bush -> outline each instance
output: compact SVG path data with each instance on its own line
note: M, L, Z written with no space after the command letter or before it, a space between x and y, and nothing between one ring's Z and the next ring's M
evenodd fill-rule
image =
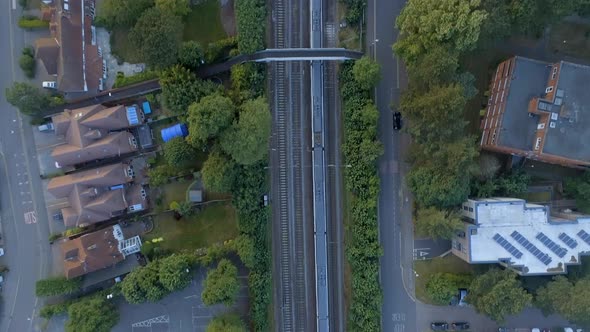
M48 304L43 307L40 311L40 316L46 319L51 319L53 316L66 313L70 302L61 302L63 303L52 304Z
M19 27L25 29L29 30L36 29L47 28L49 27L49 23L50 22L41 20L33 16L33 17L28 16L24 16L19 19L18 24Z
M22 52L21 56L19 60L19 65L20 67L23 71L26 77L30 78L34 78L35 74L36 66L36 62L34 56L34 51L32 47L25 47L22 51Z
M209 44L205 52L205 61L210 64L224 59L228 55L230 50L236 47L238 43L237 37L229 37Z
M438 305L448 305L452 298L458 294L458 289L468 287L472 279L472 275L460 275L448 273L436 273L431 276L427 282L426 289L431 299Z
M259 0L237 0L235 4L236 20L238 35L238 48L242 54L251 54L259 50L264 49L265 31L265 25L261 23L261 19L266 17L265 1Z
M62 234L60 233L54 233L49 236L49 242L52 242L60 238L61 238Z
M67 237L69 237L83 232L84 230L84 228L82 227L77 227L69 229L66 230L64 235Z
M117 73L115 81L112 88L119 88L146 81L156 79L158 78L158 72L149 70L130 76L125 76L122 72Z
M41 297L60 295L69 294L73 293L79 290L81 286L81 281L79 278L73 279L67 279L64 277L53 277L46 279L38 280L36 283L36 296Z

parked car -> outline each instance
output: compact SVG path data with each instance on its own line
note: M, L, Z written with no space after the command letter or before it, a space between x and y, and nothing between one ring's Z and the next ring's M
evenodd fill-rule
M54 126L53 123L48 123L38 126L38 130L41 132L49 132L54 130Z
M447 331L449 326L448 327L448 323L444 322L432 322L431 325L431 329L434 331Z
M401 120L401 113L399 112L394 112L393 117L393 129L396 130L400 130L402 125Z
M454 322L451 324L451 328L454 330L468 330L470 327L469 323L465 322Z
M42 84L43 88L52 89L57 89L57 82L55 81L43 81Z
M468 304L465 301L466 298L468 294L468 291L469 290L461 288L463 289L459 289L459 300L458 305L460 306L464 306Z

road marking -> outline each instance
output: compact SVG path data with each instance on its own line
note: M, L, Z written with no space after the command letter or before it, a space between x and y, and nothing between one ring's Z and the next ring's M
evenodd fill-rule
M25 213L24 214L25 223L27 224L32 224L37 223L36 214L36 212L34 211L30 211Z
M15 10L16 10L16 0L12 0L12 9Z

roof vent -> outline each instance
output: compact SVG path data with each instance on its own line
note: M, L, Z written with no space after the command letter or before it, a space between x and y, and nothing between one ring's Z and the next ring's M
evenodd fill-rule
M557 107L558 106L562 105L563 99L559 97L556 97L554 103Z
M556 94L557 97L563 97L564 95L564 90L560 89L557 89Z
M550 128L556 128L556 123L554 122L550 122Z
M553 86L550 86L546 88L545 93L549 93L553 91Z
M552 113L551 116L551 120L558 120L558 114L556 113Z

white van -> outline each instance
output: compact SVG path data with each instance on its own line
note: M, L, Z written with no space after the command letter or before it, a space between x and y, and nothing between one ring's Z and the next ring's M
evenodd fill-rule
M55 81L43 81L42 84L43 88L52 89L57 89L57 82Z

